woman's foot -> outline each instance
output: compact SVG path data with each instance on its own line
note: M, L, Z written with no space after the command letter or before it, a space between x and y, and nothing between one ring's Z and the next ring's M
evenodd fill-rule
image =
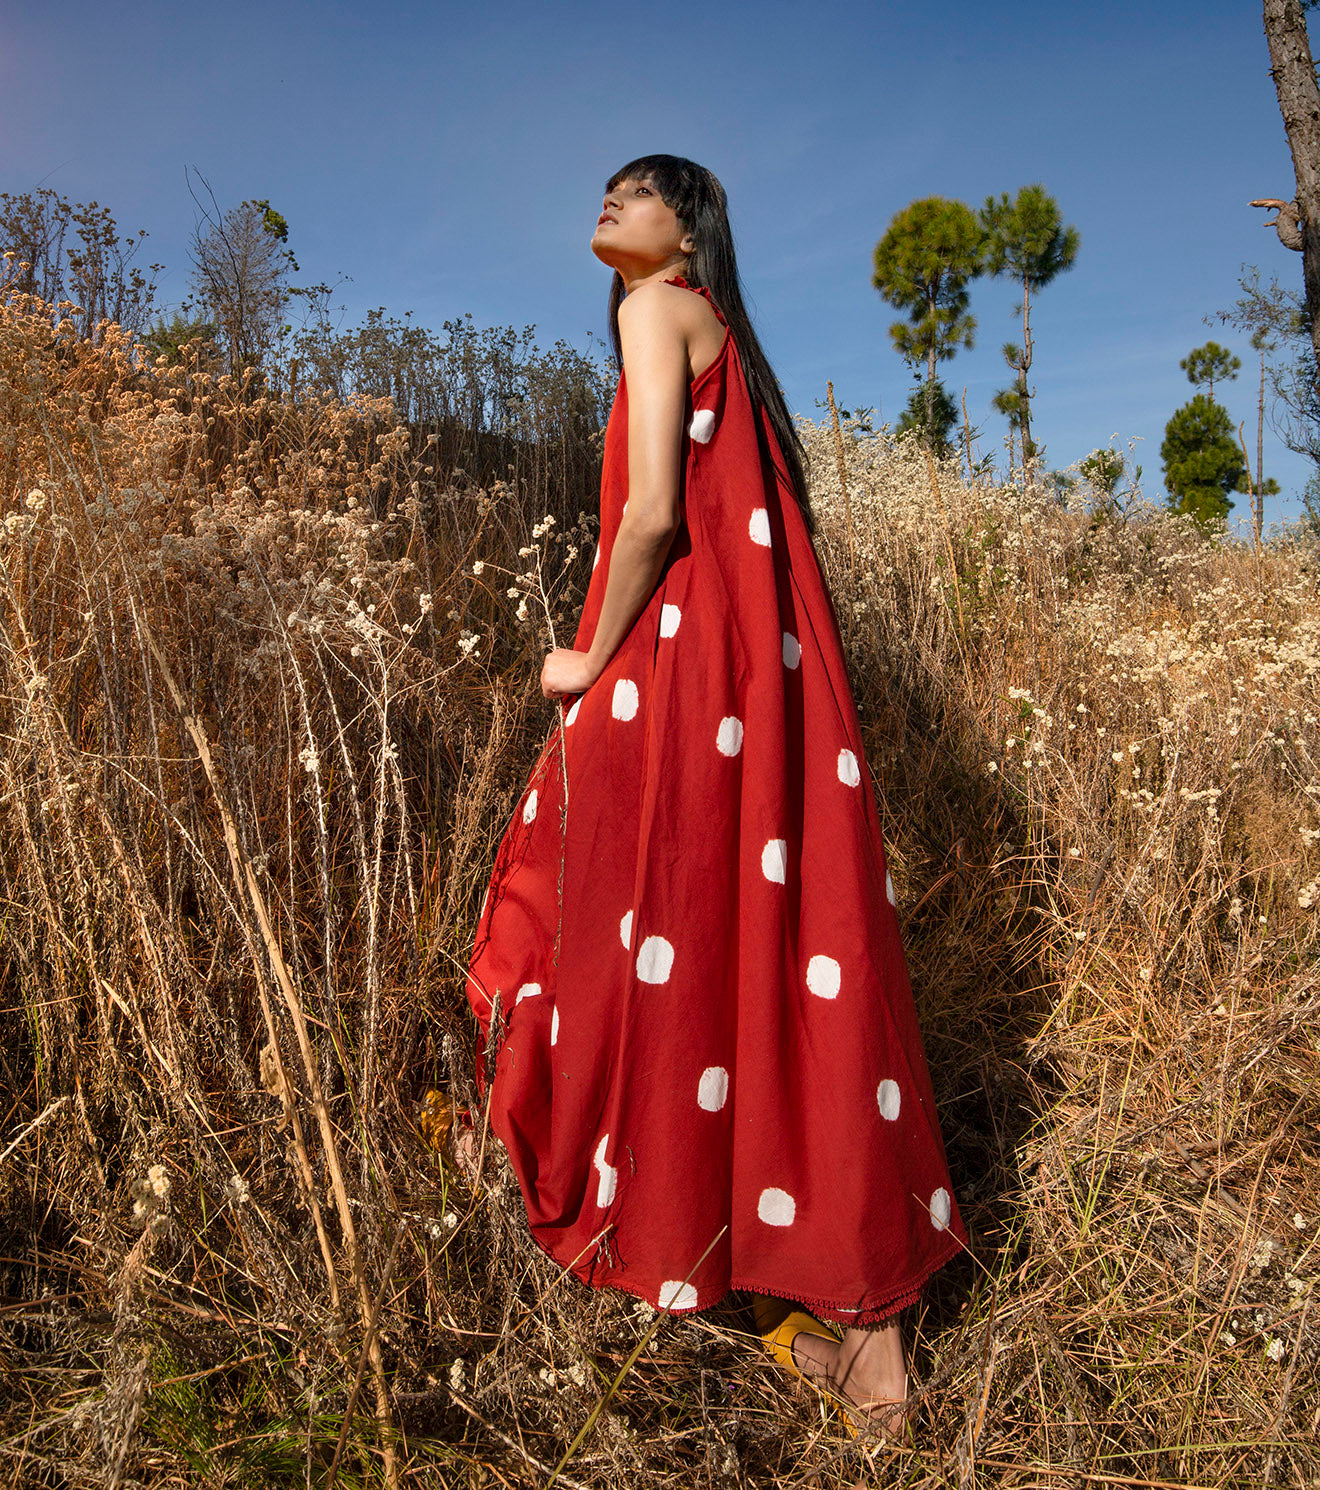
M905 1436L912 1417L901 1406L909 1392L901 1333L897 1321L873 1330L848 1329L842 1342L831 1342L817 1335L799 1331L791 1344L794 1362L805 1375L831 1389L851 1404L851 1414L856 1422L872 1424L883 1435L897 1439Z
M475 1187L479 1172L479 1147L475 1131L456 1120L451 1129L448 1146L455 1163L470 1187Z
M900 1439L907 1437L913 1418L913 1410L903 1407L909 1388L901 1331L897 1320L892 1320L873 1330L848 1329L840 1345L833 1375L838 1390L857 1406L854 1418L870 1423L887 1438Z

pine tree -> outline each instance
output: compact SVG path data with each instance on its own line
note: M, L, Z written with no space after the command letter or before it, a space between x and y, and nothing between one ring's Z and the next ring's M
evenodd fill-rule
M1232 422L1226 410L1204 394L1196 394L1188 403L1176 411L1167 424L1160 454L1165 466L1165 484L1171 509L1192 514L1205 527L1219 527L1233 505L1229 493L1246 487L1246 462L1235 438Z
M897 351L915 370L926 363L925 416L922 427L929 432L938 428L936 362L951 358L960 347L972 347L976 321L968 311L968 284L983 271L984 234L975 214L963 202L937 197L916 200L894 216L874 252L873 285L894 308L907 312L909 320L892 323L889 330Z
M1241 365L1240 358L1218 343L1212 340L1194 350L1179 363L1194 387L1204 384L1208 385L1208 397L1214 401L1214 382L1234 380Z
M896 432L900 434L910 431L917 431L933 454L942 457L952 454L955 448L951 436L958 422L958 409L941 380L937 377L932 388L930 381L920 381L913 387L906 406L896 425Z
M1022 316L1022 346L1007 342L1002 349L1006 363L1017 373L1015 386L997 395L993 406L1009 418L1010 426L1020 434L1024 469L1028 469L1040 452L1032 438L1030 404L1035 391L1028 388L1028 375L1034 358L1030 318L1031 295L1074 264L1081 240L1076 227L1063 227L1059 206L1040 184L1022 187L1012 201L1005 192L998 199L988 196L980 214L987 242L987 270L991 275L1011 277L1022 286L1022 301L1013 311Z

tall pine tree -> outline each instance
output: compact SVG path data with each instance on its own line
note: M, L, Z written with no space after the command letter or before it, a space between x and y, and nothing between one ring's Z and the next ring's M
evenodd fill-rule
M916 200L894 216L874 252L873 285L892 306L908 313L908 320L892 323L889 331L897 351L915 370L926 363L925 418L921 423L929 439L940 425L937 362L951 358L960 347L972 347L976 321L968 311L968 284L983 271L984 234L976 215L963 202L937 197Z
M1179 363L1194 387L1204 384L1208 385L1208 397L1214 401L1214 382L1234 380L1241 365L1240 359L1220 344L1212 340L1197 348Z
M1061 272L1073 266L1081 238L1075 226L1064 227L1058 203L1038 184L1022 187L1011 201L1007 193L987 198L980 215L986 237L988 273L1014 279L1022 288L1022 301L1014 312L1022 317L1022 346L1007 342L1002 349L1006 363L1017 374L1015 384L995 397L994 405L1020 434L1024 470L1029 467L1039 452L1031 433L1031 399L1035 393L1028 385L1028 375L1034 358L1030 319L1032 293L1050 282Z

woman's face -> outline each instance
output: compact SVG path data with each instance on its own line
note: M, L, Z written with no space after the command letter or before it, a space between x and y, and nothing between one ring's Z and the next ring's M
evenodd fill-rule
M665 204L658 191L649 181L626 179L604 194L602 211L591 242L592 251L604 262L624 274L625 279L638 277L684 262L692 249L692 239L672 209Z

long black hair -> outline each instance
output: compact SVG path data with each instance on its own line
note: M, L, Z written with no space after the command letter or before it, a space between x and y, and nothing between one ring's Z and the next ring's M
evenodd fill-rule
M809 533L816 531L808 494L805 452L776 378L756 336L744 304L728 216L726 191L712 172L690 160L667 154L654 154L635 159L613 174L606 185L607 193L628 179L650 184L673 211L695 243L682 277L695 286L706 288L727 321L739 354L761 437L759 410L764 407L777 439ZM625 295L623 277L615 270L609 300L609 324L615 357L622 368L622 350L618 324L618 308Z

